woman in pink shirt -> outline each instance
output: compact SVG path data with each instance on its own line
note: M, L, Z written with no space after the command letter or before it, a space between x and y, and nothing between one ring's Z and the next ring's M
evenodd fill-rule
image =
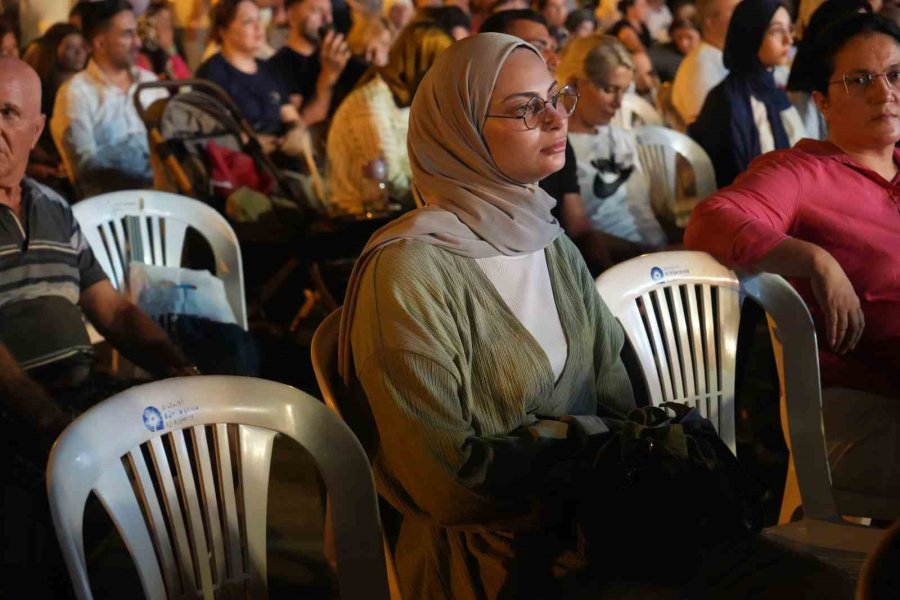
M707 251L723 261L744 269L768 271L789 277L810 308L819 334L823 385L865 390L900 398L900 262L900 155L894 146L900 138L900 30L893 22L867 13L840 22L818 39L820 67L813 96L829 127L828 141L803 140L791 149L773 152L758 158L731 184L703 202L695 211L685 237L687 248Z

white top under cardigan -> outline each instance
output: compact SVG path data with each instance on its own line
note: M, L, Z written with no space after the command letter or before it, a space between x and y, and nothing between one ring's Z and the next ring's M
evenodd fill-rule
M527 254L515 256L501 256L475 259L480 268L513 314L538 343L547 355L555 381L559 379L567 360L568 346L560 321L552 288L544 249Z

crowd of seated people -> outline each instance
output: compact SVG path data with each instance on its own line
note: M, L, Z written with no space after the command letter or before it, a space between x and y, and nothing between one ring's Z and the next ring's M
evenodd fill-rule
M691 210L683 247L707 252L729 267L784 275L805 299L816 326L823 387L869 391L882 399L855 407L823 408L834 480L885 496L900 491L900 436L893 434L900 411L882 400L897 398L900 198L900 30L886 8L863 0L804 0L797 6L777 0L606 0L574 11L564 0L414 0L345 3L329 0L188 0L180 1L81 0L40 28L0 17L0 126L7 149L0 156L0 322L0 426L5 430L2 463L23 477L26 502L42 494L42 469L49 444L73 416L120 388L97 374L82 315L119 350L156 377L195 374L193 364L154 322L110 286L67 204L113 190L153 188L156 162L135 97L140 83L196 77L216 84L231 98L263 149L285 169L310 169L294 160L298 138L321 132L322 146L307 145L325 176L323 218L366 219L379 208L402 206L364 248L348 285L339 347L341 376L372 413L370 438L381 440L374 462L379 491L404 517L394 555L406 597L473 599L515 597L565 597L573 584L534 569L533 551L560 550L558 576L577 571L577 548L531 531L555 532L561 515L532 513L530 485L567 451L535 423L596 414L600 405L626 411L635 405L634 380L623 364L624 333L594 288L593 277L628 258L681 246L654 210L661 183L639 150L640 124L620 120L625 97L639 96L656 106L660 81L672 82L667 97L678 118L661 122L693 138L711 160L718 190ZM785 555L764 545L711 558L685 588L688 597L753 597L753 589L792 590L787 573L808 573L815 598L847 598L848 583L806 556ZM29 570L49 558L25 552L8 567ZM147 89L138 99L144 108L180 90ZM737 561L749 561L741 582L728 578ZM870 469L865 448L887 457Z

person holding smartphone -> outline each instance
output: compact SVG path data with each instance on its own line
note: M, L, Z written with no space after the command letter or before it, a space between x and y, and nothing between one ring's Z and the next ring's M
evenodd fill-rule
M268 62L272 69L279 77L306 124L311 125L327 120L368 66L351 60L351 51L344 36L334 30L331 0L285 0L290 30L287 43Z

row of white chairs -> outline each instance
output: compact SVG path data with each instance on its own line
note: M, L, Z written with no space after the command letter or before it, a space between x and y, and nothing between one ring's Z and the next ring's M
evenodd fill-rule
M220 590L243 586L254 597L265 597L266 566L265 547L266 494L273 437L280 432L309 449L326 483L340 590L343 598L399 598L395 585L387 586L391 554L385 553L371 472L363 449L340 418L343 390L336 371L337 311L324 320L312 342L313 367L329 413L316 399L286 386L258 379L204 377L162 381L129 390L90 409L61 434L48 465L48 487L58 536L79 598L91 598L82 540L82 516L87 495L94 491L111 515L135 561L147 598L213 597ZM789 434L803 503L804 520L767 529L765 534L812 548L838 549L843 557L852 556L855 570L879 538L879 531L848 524L840 517L841 493L833 488L826 454L815 330L803 300L783 278L769 274L737 274L701 252L667 252L642 256L612 268L597 279L597 290L621 323L638 357L651 402L678 401L694 405L714 423L728 446L735 450L734 374L741 303L748 298L760 304L771 318L774 334L783 349L783 389L788 412ZM114 223L137 217L131 227L154 240L134 260L180 264L179 242L187 225L202 231L215 249L218 274L240 280L240 251L227 223L216 212L193 200L162 193L139 191L86 200L75 211L83 229L105 231L88 239L96 251L122 255L100 262L112 277L125 249L111 251L108 239L132 241L127 228L119 230ZM228 295L234 307L243 306L243 292ZM99 199L107 213L89 205ZM232 241L214 242L210 236Z

